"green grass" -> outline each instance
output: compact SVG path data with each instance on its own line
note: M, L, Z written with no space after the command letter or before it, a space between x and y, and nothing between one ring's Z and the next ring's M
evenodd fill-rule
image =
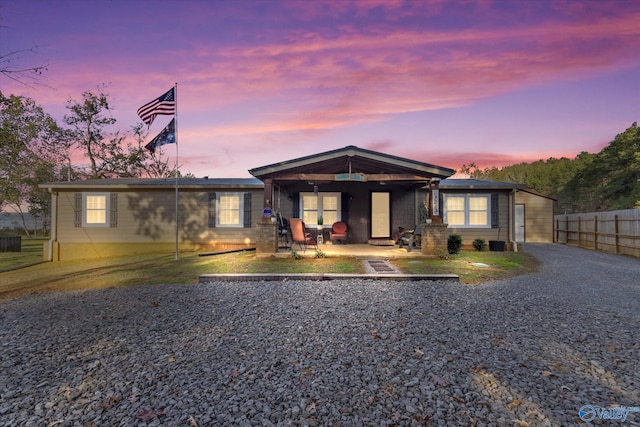
M174 255L142 255L94 260L79 260L40 264L26 268L0 273L0 298L8 298L24 294L49 291L90 289L147 284L197 283L200 274L211 273L310 273L318 272L363 273L364 269L362 262L351 258L326 258L322 259L308 258L293 260L289 258L257 258L254 252L244 252L206 257L201 257L196 254L182 254L177 261Z
M515 276L535 272L540 264L535 258L525 253L477 251L463 251L456 255L451 255L449 260L437 258L415 258L411 259L399 258L390 262L405 273L416 274L442 274L451 273L459 275L461 283L474 284L494 280L504 279ZM476 264L485 264L488 266L480 266Z
M194 253L182 254L177 261L173 255L142 255L94 260L79 260L40 264L20 269L0 273L0 300L26 294L53 291L91 289L148 284L197 283L200 274L247 273L344 273L361 274L365 272L362 260L348 257L306 258L295 260L291 258L257 257L255 252L240 252L221 255L201 257ZM535 271L538 264L535 259L523 253L501 252L463 252L447 260L432 258L401 258L390 261L404 273L451 273L460 275L461 282L470 284L506 278ZM0 254L0 261L6 268L12 265L21 265L41 260L42 253L40 248L39 257L34 257L42 243L41 238L29 241L24 239L24 244L31 249L18 253ZM485 263L490 267L476 267L472 263Z
M8 252L0 253L0 270L33 263L38 262L43 260L43 244L50 239L47 237L41 237L31 238L22 236L21 241L22 245L21 248L22 252Z

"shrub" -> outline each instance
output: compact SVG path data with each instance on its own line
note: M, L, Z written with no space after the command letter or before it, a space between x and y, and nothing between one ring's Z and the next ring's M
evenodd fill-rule
M295 250L291 249L290 256L292 259L296 260L301 259L301 255L296 252Z
M484 251L487 245L485 239L481 238L476 238L472 243L472 244L476 251Z
M447 245L448 253L454 255L459 253L462 247L462 238L460 235L456 234L451 234L448 238Z
M315 256L315 258L325 258L326 256L326 254L322 251L320 249L316 249Z
M450 255L441 248L436 248L435 251L436 256L443 260L447 260L450 259Z

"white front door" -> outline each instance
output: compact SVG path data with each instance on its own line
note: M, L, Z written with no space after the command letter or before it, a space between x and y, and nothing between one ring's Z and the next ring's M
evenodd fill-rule
M515 238L516 242L525 242L525 204L515 204Z
M371 192L371 238L390 238L391 229L390 222L390 192Z

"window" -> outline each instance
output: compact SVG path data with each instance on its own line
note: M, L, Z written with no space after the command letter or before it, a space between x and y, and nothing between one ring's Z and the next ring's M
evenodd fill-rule
M216 204L216 227L243 227L243 193L216 193L217 197Z
M75 227L117 227L117 193L77 193L75 197Z
M300 216L306 225L313 224L317 224L318 217L322 216L324 226L329 227L334 223L341 220L341 193L337 192L319 192L317 195L311 192L307 193L304 192L300 194L301 207L300 205Z
M444 222L451 226L459 227L482 228L490 228L491 199L489 194L444 194Z
M230 192L210 192L208 195L208 228L225 227L235 227L252 228L251 220L252 198L252 193Z

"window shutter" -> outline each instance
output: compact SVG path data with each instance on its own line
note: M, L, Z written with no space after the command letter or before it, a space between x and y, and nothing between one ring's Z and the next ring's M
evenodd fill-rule
M300 194L295 192L292 196L292 213L291 218L300 218Z
M499 228L499 194L497 193L492 193L491 196L491 228Z
M117 221L118 199L118 193L111 193L110 196L110 227L112 228L116 228L117 226Z
M349 224L349 208L348 210L349 202L349 194L347 193L341 193L341 216L340 220L348 224Z
M75 193L74 210L74 227L82 227L82 193Z
M244 228L251 228L252 225L251 220L251 206L252 194L250 193L244 193Z
M211 228L215 228L216 220L215 213L216 215L216 193L211 191L208 195L208 227Z

